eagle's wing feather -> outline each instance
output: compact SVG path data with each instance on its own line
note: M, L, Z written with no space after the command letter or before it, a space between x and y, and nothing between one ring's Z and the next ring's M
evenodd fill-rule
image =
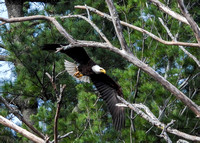
M78 65L74 63L70 62L66 60L65 59L64 66L65 64L65 69L69 74L70 75L76 79L83 82L87 82L90 83L90 79L89 76L83 76L79 78L78 78L74 75L78 70Z
M89 62L87 61L92 61L84 49L85 48L79 47L75 47L77 48L72 48L65 50L61 50L60 52L67 54L67 55L80 64L86 64ZM56 49L61 47L62 46L66 46L66 44L46 44L44 45L43 45L42 49L45 50L51 50L56 51Z
M122 126L123 128L125 124L125 112L124 107L122 107L116 106L117 103L121 103L121 101L116 97L119 96L123 96L121 91L121 87L115 82L109 76L105 74L94 74L90 76L90 77L92 81L96 87L100 94L102 99L105 101L108 108L112 116L113 123L116 130L121 130Z

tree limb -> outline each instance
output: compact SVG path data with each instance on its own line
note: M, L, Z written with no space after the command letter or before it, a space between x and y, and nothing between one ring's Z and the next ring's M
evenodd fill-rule
M12 122L0 115L0 124L1 124L12 129L21 134L25 137L37 143L45 143L45 140L42 139L38 137L24 129L18 126Z
M59 94L56 86L56 77L59 75L55 75L55 65L54 63L52 76L48 73L46 73L46 74L50 80L52 84L54 90L57 98L57 104L56 113L54 119L54 141L52 142L58 143L58 128L57 130L58 126L58 120L61 107L62 98L63 92L66 87L66 84L62 85L60 83L60 90ZM58 74L60 74L59 72Z
M177 130L170 127L169 128L170 123L167 125L166 125L163 123L161 123L149 109L149 108L142 104L132 104L128 102L124 99L122 97L118 96L118 97L122 102L123 103L137 114L146 120L150 123L158 128L164 130L162 129L166 129L167 132L183 138L188 140L195 141L200 141L200 137L187 134L183 132ZM144 111L144 112L141 110L142 108Z
M148 0L150 1L155 5L159 7L162 11L171 16L179 21L180 21L188 25L190 25L186 19L186 18L179 14L175 12L168 7L166 6L158 0Z
M200 46L200 30L198 26L194 20L190 15L188 11L184 5L183 0L178 0L179 5L182 13L184 15L192 29L199 44Z
M195 61L198 66L199 68L200 66L200 62L196 57L186 50L183 46L179 46L180 49L191 58ZM166 30L171 39L176 42L177 40L175 36L173 36L169 29L164 23L164 21L160 18L158 18L161 23Z
M108 6L111 17L115 30L116 33L121 46L123 50L125 50L129 52L130 52L130 50L127 45L127 44L123 35L122 28L118 14L116 9L112 0L106 0L107 6Z
M67 134L60 136L59 135L57 139L60 140L67 137L74 132L72 131L68 132ZM55 141L54 140L49 143L54 143Z
M85 17L81 15L67 15L69 16L65 16L61 17L61 19L66 18L72 18L76 17L77 18L81 18L88 22L100 35L104 40L105 42L111 46L112 46L112 45L105 35L101 32L101 31L90 19Z
M194 43L178 42L170 41L166 41L162 39L150 32L141 28L130 24L123 21L120 21L121 24L128 27L138 31L142 33L144 33L148 35L154 39L155 40L166 45L180 45L184 46L199 47L199 44L198 43ZM99 15L104 18L108 19L108 20L112 21L112 20L111 16L96 9L91 7L87 6L88 10L89 10ZM74 7L76 8L83 9L87 9L85 8L87 7L78 5L76 6Z
M2 21L8 23L22 22L25 21L40 20L47 20L53 23L57 29L60 33L62 35L71 43L74 43L75 41L69 33L60 25L54 17L50 17L42 15L35 15L35 16L19 17L11 18L7 19L7 18L0 17L0 21Z
M62 97L64 89L65 89L66 85L64 84L65 85L60 85L60 94L58 95L57 102L57 107L55 116L54 121L54 142L57 143L58 143L58 132L57 128L58 124L58 120L61 107Z

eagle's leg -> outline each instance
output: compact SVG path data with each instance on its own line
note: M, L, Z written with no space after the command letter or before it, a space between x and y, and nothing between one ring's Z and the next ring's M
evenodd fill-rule
M78 71L74 73L74 76L78 78L82 77L84 75L79 71Z

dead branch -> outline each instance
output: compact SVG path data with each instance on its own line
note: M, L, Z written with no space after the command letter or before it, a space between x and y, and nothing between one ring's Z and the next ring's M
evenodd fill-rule
M54 142L57 143L58 141L58 132L57 128L58 124L58 120L61 107L62 98L63 92L66 87L66 84L62 85L60 85L60 93L61 94L57 95L57 107L55 116L54 121Z
M58 92L56 85L56 77L61 73L58 73L58 75L55 75L55 65L54 63L53 68L52 76L48 73L46 73L46 74L50 80L52 84L52 86L55 92L57 100L57 104L56 113L54 119L54 140L52 142L58 143L58 120L61 107L62 98L63 92L66 87L66 84L62 85L60 83L60 91Z
M184 5L183 0L178 0L178 3L180 7L182 14L184 15L192 29L199 44L200 46L200 30L197 24L194 20L190 15L188 11Z
M46 72L45 74L47 75L50 80L54 90L57 92L57 88L55 82L54 84L53 76L52 78L50 74Z
M95 24L89 19L81 15L70 15L66 16L62 16L61 19L66 18L76 18L74 17L79 18L81 18L88 22L100 35L108 45L112 46L112 45L108 39L107 38Z
M26 21L39 20L46 20L52 22L55 26L61 35L62 35L71 43L75 42L75 41L69 33L60 25L54 17L50 17L42 15L36 15L34 16L21 17L9 18L10 19L6 18L0 17L0 21L2 21L8 23L22 22Z
M122 28L118 14L116 9L112 0L106 0L107 6L108 6L111 17L115 30L116 33L121 46L123 50L125 50L129 52L130 52L130 50L127 45L127 44L123 35Z
M18 126L12 122L0 115L0 124L1 124L12 129L21 134L25 137L33 141L33 142L40 143L45 143L45 140L42 139L33 134L22 128Z
M196 57L186 50L183 46L179 46L180 49L191 58L195 61L198 66L200 67L200 62ZM174 36L172 34L168 27L164 24L164 21L160 18L158 18L161 23L166 30L171 39L176 42L177 40L178 39Z
M74 132L72 131L68 132L67 134L60 136L59 135L57 139L60 140L67 137ZM54 143L54 140L50 142L50 143Z
M161 9L159 10L161 10L167 14L171 16L179 21L180 21L188 25L189 25L188 20L187 22L186 18L179 14L170 9L170 8L162 3L158 0L148 0L151 1L154 5L159 6L157 7Z
M155 40L166 45L180 45L184 46L199 47L199 44L198 43L194 43L178 42L170 41L166 41L162 39L150 32L141 28L130 24L123 21L120 21L121 24L128 27L138 31L140 32L148 35ZM89 10L99 15L104 18L108 19L108 20L112 21L112 20L111 16L96 9L91 7L87 6L88 10ZM83 9L87 9L85 8L87 7L78 5L76 6L74 7L76 8Z
M172 143L172 142L168 135L166 131L168 127L172 125L173 123L174 125L175 120L172 120L171 122L166 125L159 136L164 138L166 141L166 142L171 143Z
M169 128L170 123L167 125L166 125L158 120L158 118L156 118L154 114L149 110L149 108L142 104L132 104L128 102L124 99L122 97L118 96L118 97L122 102L123 103L137 114L146 120L150 123L158 128L164 130L162 129L166 129L166 132L170 133L185 139L193 141L200 141L200 137L187 134L183 132L177 130L170 127ZM140 110L141 107L144 111L144 113L141 109ZM139 106L140 108L138 108Z

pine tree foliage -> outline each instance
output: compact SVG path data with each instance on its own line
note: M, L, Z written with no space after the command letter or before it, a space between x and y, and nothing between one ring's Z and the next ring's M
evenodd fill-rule
M75 142L79 143L86 142L153 142L166 142L161 137L155 136L160 134L161 130L156 128L130 110L126 109L126 127L120 132L115 131L112 124L112 119L102 99L99 98L99 94L91 83L81 83L72 78L65 72L61 73L64 69L63 59L71 60L67 56L60 53L52 53L41 50L41 46L48 43L67 43L54 26L48 22L42 20L19 23L0 27L0 34L4 44L9 54L9 61L15 64L13 71L16 77L15 82L7 82L1 87L3 95L8 101L14 98L31 99L25 106L37 109L37 113L32 115L30 120L34 123L34 127L44 134L46 134L53 140L54 117L56 112L56 107L57 103L56 94L49 79L45 73L56 75L61 72L55 81L58 90L61 84L66 84L66 88L64 92L61 107L58 123L58 131L60 136L72 131L74 132L68 137L59 141L62 142ZM199 121L191 111L183 104L151 77L133 65L130 64L121 57L103 49L93 48L86 49L92 59L107 69L109 75L117 81L121 86L126 100L132 103L142 103L148 107L160 121L167 124L172 120L177 120L172 127L176 129L194 135L199 136ZM199 68L194 61L177 46L167 46L154 40L147 35L127 27L123 27L123 32L125 39L134 55L152 67L161 75L165 77L170 82L177 87L197 104L200 105L199 93L200 83ZM171 41L169 36L159 21L158 17L162 18L174 36L178 33L178 40L188 42L196 42L195 36L189 26L181 24L176 20L170 16L165 14L154 5L144 0L127 0L125 1L114 1L121 20L142 28L162 37L163 40ZM62 0L55 4L41 3L39 4L44 5L44 9L40 10L31 7L31 3L25 1L24 8L25 16L36 15L49 15L56 16L60 24L76 39L94 41L102 41L97 32L84 20L75 18L67 19L60 19L59 16L70 14L77 14L88 15L85 11L73 8L76 5L82 5L86 4L108 14L109 12L104 1L82 0L67 1ZM111 22L91 12L89 17L101 30L116 47L119 47L119 43ZM6 142L27 142L26 138L18 134L14 134L10 129L1 126L0 139ZM199 3L194 0L184 2L189 5L189 11L198 24L200 19ZM199 59L199 52L198 48L190 47L185 47L189 52ZM168 5L173 11L180 12L178 7L176 1L169 1ZM4 105L0 103L0 114L8 117L10 114L6 109ZM170 138L175 142L179 137L169 134ZM183 87L179 86L189 77L188 83Z

